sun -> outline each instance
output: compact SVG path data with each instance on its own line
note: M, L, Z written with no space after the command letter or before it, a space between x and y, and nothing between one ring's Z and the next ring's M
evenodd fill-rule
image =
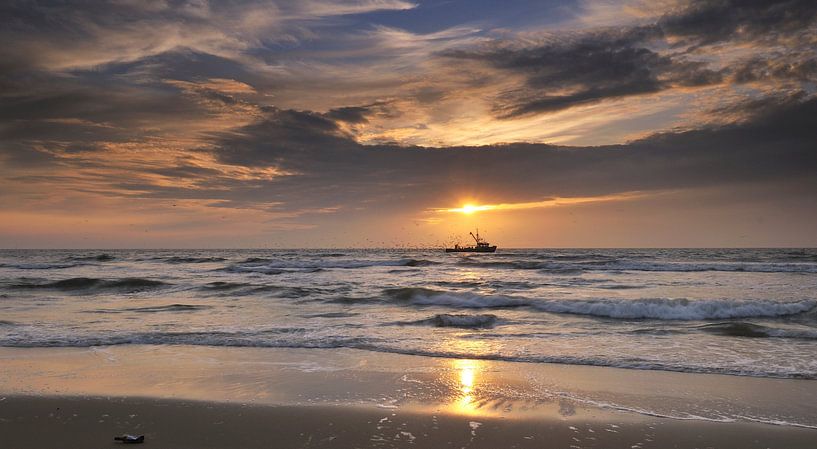
M471 215L477 212L488 211L493 210L498 207L494 205L480 205L472 203L464 203L461 207L440 209L433 209L438 212L461 213L467 215Z

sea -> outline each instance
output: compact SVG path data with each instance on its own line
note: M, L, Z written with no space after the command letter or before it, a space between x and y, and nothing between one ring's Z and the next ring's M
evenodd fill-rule
M448 254L438 249L312 250L0 250L0 347L90 347L132 344L294 348L342 348L437 357L606 366L623 368L783 378L817 379L817 249L501 249L493 254Z

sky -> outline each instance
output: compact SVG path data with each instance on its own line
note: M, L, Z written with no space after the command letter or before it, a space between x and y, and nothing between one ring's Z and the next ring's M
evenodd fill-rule
M817 247L817 2L810 0L609 0L602 1L370 0L164 0L5 1L0 4L0 194L0 248L169 248L432 247L466 241L475 227L493 244L507 247Z

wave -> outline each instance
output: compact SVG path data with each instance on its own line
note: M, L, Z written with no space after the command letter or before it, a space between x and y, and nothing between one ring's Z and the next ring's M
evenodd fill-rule
M299 299L308 297L315 294L329 294L337 292L327 288L268 285L247 283L216 281L197 287L197 291L208 292L216 296L228 297L237 296L247 296L267 294L277 297Z
M171 305L141 307L135 308L113 309L100 309L92 311L94 313L125 313L129 312L144 313L175 312L191 312L209 309L213 306L201 305L177 304L169 304Z
M801 329L779 328L770 327L752 323L742 322L726 322L722 323L714 323L702 325L695 328L706 332L724 336L755 338L786 338L812 340L817 339L817 329Z
M457 264L472 267L502 269L516 269L525 270L557 268L563 268L572 270L579 269L573 264L560 264L549 262L543 262L532 260L500 261L475 261L470 257L464 257Z
M72 256L67 258L67 260L76 261L88 261L105 262L112 261L116 259L116 257L109 254L102 253L104 254L81 256Z
M706 272L710 271L774 273L780 272L793 273L817 273L817 264L806 262L760 263L708 262L654 262L609 260L604 260L588 262L562 262L527 260L503 261L475 261L470 258L462 258L457 264L471 267L497 269L538 270L555 273L567 273L587 271L635 271L658 272Z
M268 263L273 262L273 259L265 258L253 257L249 257L239 262L240 264L255 263Z
M352 305L371 304L376 303L380 301L380 299L376 297L372 297L348 296L339 296L327 299L326 302L332 304Z
M780 302L764 300L703 299L697 300L666 298L624 299L613 298L593 299L542 299L536 300L500 295L484 295L468 292L441 291L420 287L391 288L382 291L386 298L393 301L418 305L431 305L461 308L492 308L529 307L544 312L594 316L599 317L621 319L694 320L787 316L807 312L817 307L817 300L804 300L792 302Z
M811 263L735 263L713 262L673 262L655 263L633 262L626 262L600 266L604 269L626 271L682 272L705 272L709 271L738 272L775 273L781 272L792 273L817 273L817 264Z
M817 308L817 300L805 300L785 303L766 300L707 299L697 300L662 298L628 300L616 299L541 300L531 303L535 309L553 313L564 313L623 319L693 320L721 319L759 317L775 317L798 314Z
M251 266L231 265L220 270L223 271L235 273L255 273L271 275L276 275L286 273L287 271L282 269L266 267L267 266Z
M108 280L93 278L79 277L50 282L36 283L28 282L11 285L12 288L25 289L54 289L64 291L101 290L118 290L132 292L153 289L163 287L170 284L155 280L140 278L127 278Z
M11 347L88 347L138 344L151 345L180 345L226 347L313 348L364 348L377 343L377 339L371 338L340 336L329 336L317 337L302 328L274 328L261 331L199 331L163 332L141 332L117 335L113 334L55 338L46 336L17 335L0 341L0 346Z
M437 314L429 318L420 320L395 323L401 325L428 325L436 327L471 328L491 328L497 323L497 316L490 314L469 315L461 314Z
M301 317L308 318L347 318L359 315L358 313L348 312L328 312L326 313L319 313L304 315Z
M544 355L538 356L510 356L497 353L475 354L463 352L440 350L417 350L410 348L373 345L355 348L379 352L432 357L529 363L540 363L596 366L655 371L666 371L690 373L713 374L754 377L797 379L817 379L817 372L812 371L806 372L797 371L785 366L749 368L714 365L693 366L652 360L633 358L613 360L601 357L553 356Z
M20 263L18 264L0 264L0 267L9 268L19 269L24 270L37 270L60 269L64 269L71 268L83 265L84 264L70 263Z
M255 272L269 274L279 274L285 272L284 270L296 270L311 269L315 270L326 269L356 269L382 266L405 267L425 267L439 264L439 262L423 259L414 259L410 258L394 260L342 260L332 259L326 260L322 259L314 260L278 260L254 258L250 258L225 268L226 271L249 272Z
M424 259L402 259L395 264L398 266L421 267L437 265L441 263Z
M418 305L427 305L448 306L464 308L498 308L519 307L529 305L529 302L522 299L499 295L482 295L466 292L457 292L441 291L419 287L385 289L382 293L390 300Z
M233 290L255 286L253 284L243 283L239 283L219 281L211 282L199 287L202 291L226 291Z
M157 260L161 260L167 263L176 264L194 264L201 263L222 262L228 260L222 257L181 257L173 256L175 257L161 258L157 258Z
M595 288L610 290L625 290L642 289L647 287L646 285L642 285L620 284L614 284L610 285L596 285Z
M817 255L814 251L808 252L801 250L799 251L789 251L782 254L782 258L789 260L800 261L804 261L817 262Z
M125 334L105 334L70 337L62 336L13 334L0 339L0 346L9 347L89 347L137 344L158 345L180 345L226 347L250 347L324 349L346 348L388 353L444 358L490 360L512 362L602 366L631 369L717 374L759 377L809 379L817 379L817 371L799 371L789 366L726 366L718 364L694 365L672 360L665 361L635 358L624 358L586 357L562 355L510 355L499 353L476 353L441 349L415 348L391 341L373 337L340 336L336 335L318 335L304 328L274 328L260 331L225 331L141 332Z

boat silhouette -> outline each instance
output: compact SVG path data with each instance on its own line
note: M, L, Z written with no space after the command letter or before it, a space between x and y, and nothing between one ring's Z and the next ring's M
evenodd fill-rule
M453 248L445 248L445 252L449 253L456 252L471 252L488 253L492 253L496 251L497 247L496 245L492 245L480 237L478 229L476 231L476 235L470 231L469 233L476 243L476 246L460 246L459 244L455 244Z

